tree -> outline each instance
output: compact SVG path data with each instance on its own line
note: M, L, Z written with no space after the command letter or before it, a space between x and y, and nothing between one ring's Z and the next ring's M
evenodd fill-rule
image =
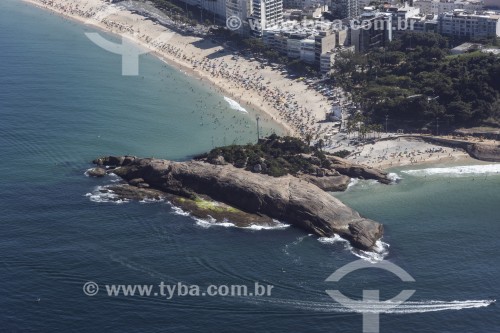
M407 32L403 34L402 38L389 44L387 48L374 49L367 55L354 55L348 52L340 53L334 66L335 72L334 76L344 89L350 92L352 101L363 110L363 115L369 119L364 124L382 122L386 114L391 117L391 123L400 128L419 129L434 121L438 117L446 121L450 129L458 127L500 123L500 62L497 56L478 52L456 56L447 56L447 40L440 35ZM360 137L364 135L363 131L350 120L346 127L348 135L356 128ZM427 100L440 96L435 100Z

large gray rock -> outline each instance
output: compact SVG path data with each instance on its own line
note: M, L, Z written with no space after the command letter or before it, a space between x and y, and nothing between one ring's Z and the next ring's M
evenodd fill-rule
M372 249L376 241L383 235L383 226L377 222L361 217L358 213L316 186L303 180L290 175L277 178L236 168L231 165L215 165L199 161L179 162L149 158L142 159L136 158L127 165L122 165L124 158L116 157L106 157L94 161L101 165L115 166L114 173L127 180L141 178L153 188L170 193L192 198L199 194L207 195L213 199L227 204L249 213L261 214L284 221L320 236L332 236L336 233L349 240L355 247L365 250Z
M104 177L107 173L106 174L106 169L98 167L94 168L92 168L86 171L86 174L91 177Z
M496 162L500 162L500 145L480 143L475 143L467 145L466 150L472 157L480 160L487 161Z
M331 169L335 170L341 174L353 178L372 179L384 184L388 184L391 183L391 179L389 178L387 173L379 169L374 168L350 162L342 158L334 156L328 156L331 163Z
M311 175L301 175L300 178L315 185L321 189L325 191L329 191L334 192L344 191L347 189L351 179L350 177L342 175L334 176L329 176L319 177Z

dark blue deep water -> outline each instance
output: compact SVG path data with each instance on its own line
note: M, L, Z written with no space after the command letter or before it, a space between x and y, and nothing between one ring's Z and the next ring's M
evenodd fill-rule
M111 153L183 159L217 145L249 142L255 138L255 113L246 114L230 109L212 89L148 56L141 57L140 77L122 77L120 58L93 45L82 33L95 30L14 0L0 1L0 253L0 332L362 332L362 315L346 311L326 294L325 289L338 289L353 299L361 299L363 289L379 289L383 300L393 297L403 289L416 289L408 303L380 318L380 332L500 332L500 311L498 305L486 306L500 295L500 175L486 165L471 173L453 170L436 176L427 170L407 173L395 170L404 179L398 185L386 186L361 182L337 196L368 217L386 224L385 242L391 246L385 259L405 269L416 281L410 285L381 270L365 269L351 273L338 284L324 280L341 266L358 259L342 241L320 240L292 227L273 230L255 230L210 226L175 212L168 203L126 203L94 202L89 195L98 186L109 184L113 179L94 179L83 176L93 158ZM144 297L106 296L104 284L164 284L207 285L247 285L253 287L254 283L275 285L270 297ZM86 296L81 289L86 281L96 281L102 289L95 297Z

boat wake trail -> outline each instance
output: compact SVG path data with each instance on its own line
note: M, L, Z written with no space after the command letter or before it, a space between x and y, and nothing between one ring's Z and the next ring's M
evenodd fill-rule
M497 300L476 300L454 301L439 301L435 300L423 301L408 301L394 307L394 303L388 302L356 302L356 310L344 306L334 302L320 302L278 299L263 299L258 301L260 301L272 304L278 306L283 306L296 309L321 312L352 313L378 313L401 314L424 313L428 312L461 310L486 307L494 304ZM353 305L354 308L354 300Z

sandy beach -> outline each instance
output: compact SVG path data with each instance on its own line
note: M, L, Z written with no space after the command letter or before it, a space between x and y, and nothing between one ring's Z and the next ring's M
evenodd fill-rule
M468 164L473 164L476 160L470 156L467 152L462 149L458 148L445 147L426 142L417 136L413 137L409 136L388 136L373 142L354 145L344 136L340 134L335 136L336 142L334 146L326 147L326 151L335 152L346 149L352 153L346 159L353 162L377 168L386 169L394 167L403 166L427 164L457 164L461 163Z
M393 140L379 141L375 143L362 146L355 150L356 154L349 158L349 159L358 163L384 169L396 166L403 166L428 163L431 164L441 163L446 164L460 162L469 163L473 160L468 153L460 149L436 146L418 139L404 138L398 138Z
M324 96L309 88L304 82L288 78L281 72L268 66L263 66L257 61L238 56L210 39L177 33L142 16L120 7L101 0L22 0L27 2L101 29L130 39L146 48L168 64L191 76L196 77L210 89L239 103L244 107L250 107L259 113L261 121L280 126L284 134L304 136L309 133L313 134L314 139L327 138L327 151L333 152L346 149L353 152L347 159L357 163L384 169L399 166L428 163L472 163L473 159L464 150L438 146L425 142L417 138L394 138L353 146L344 133L339 133L332 122L322 122L332 106Z
M238 102L245 107L250 107L261 114L261 121L276 123L285 130L285 134L294 135L304 135L311 132L319 138L333 130L333 123L320 123L331 107L325 97L309 88L305 83L288 78L280 72L268 66L261 67L259 62L237 57L232 53L225 51L223 46L212 43L210 39L179 34L142 16L101 0L22 0L56 12L84 23L130 39L147 48L168 64L197 77L211 89Z

